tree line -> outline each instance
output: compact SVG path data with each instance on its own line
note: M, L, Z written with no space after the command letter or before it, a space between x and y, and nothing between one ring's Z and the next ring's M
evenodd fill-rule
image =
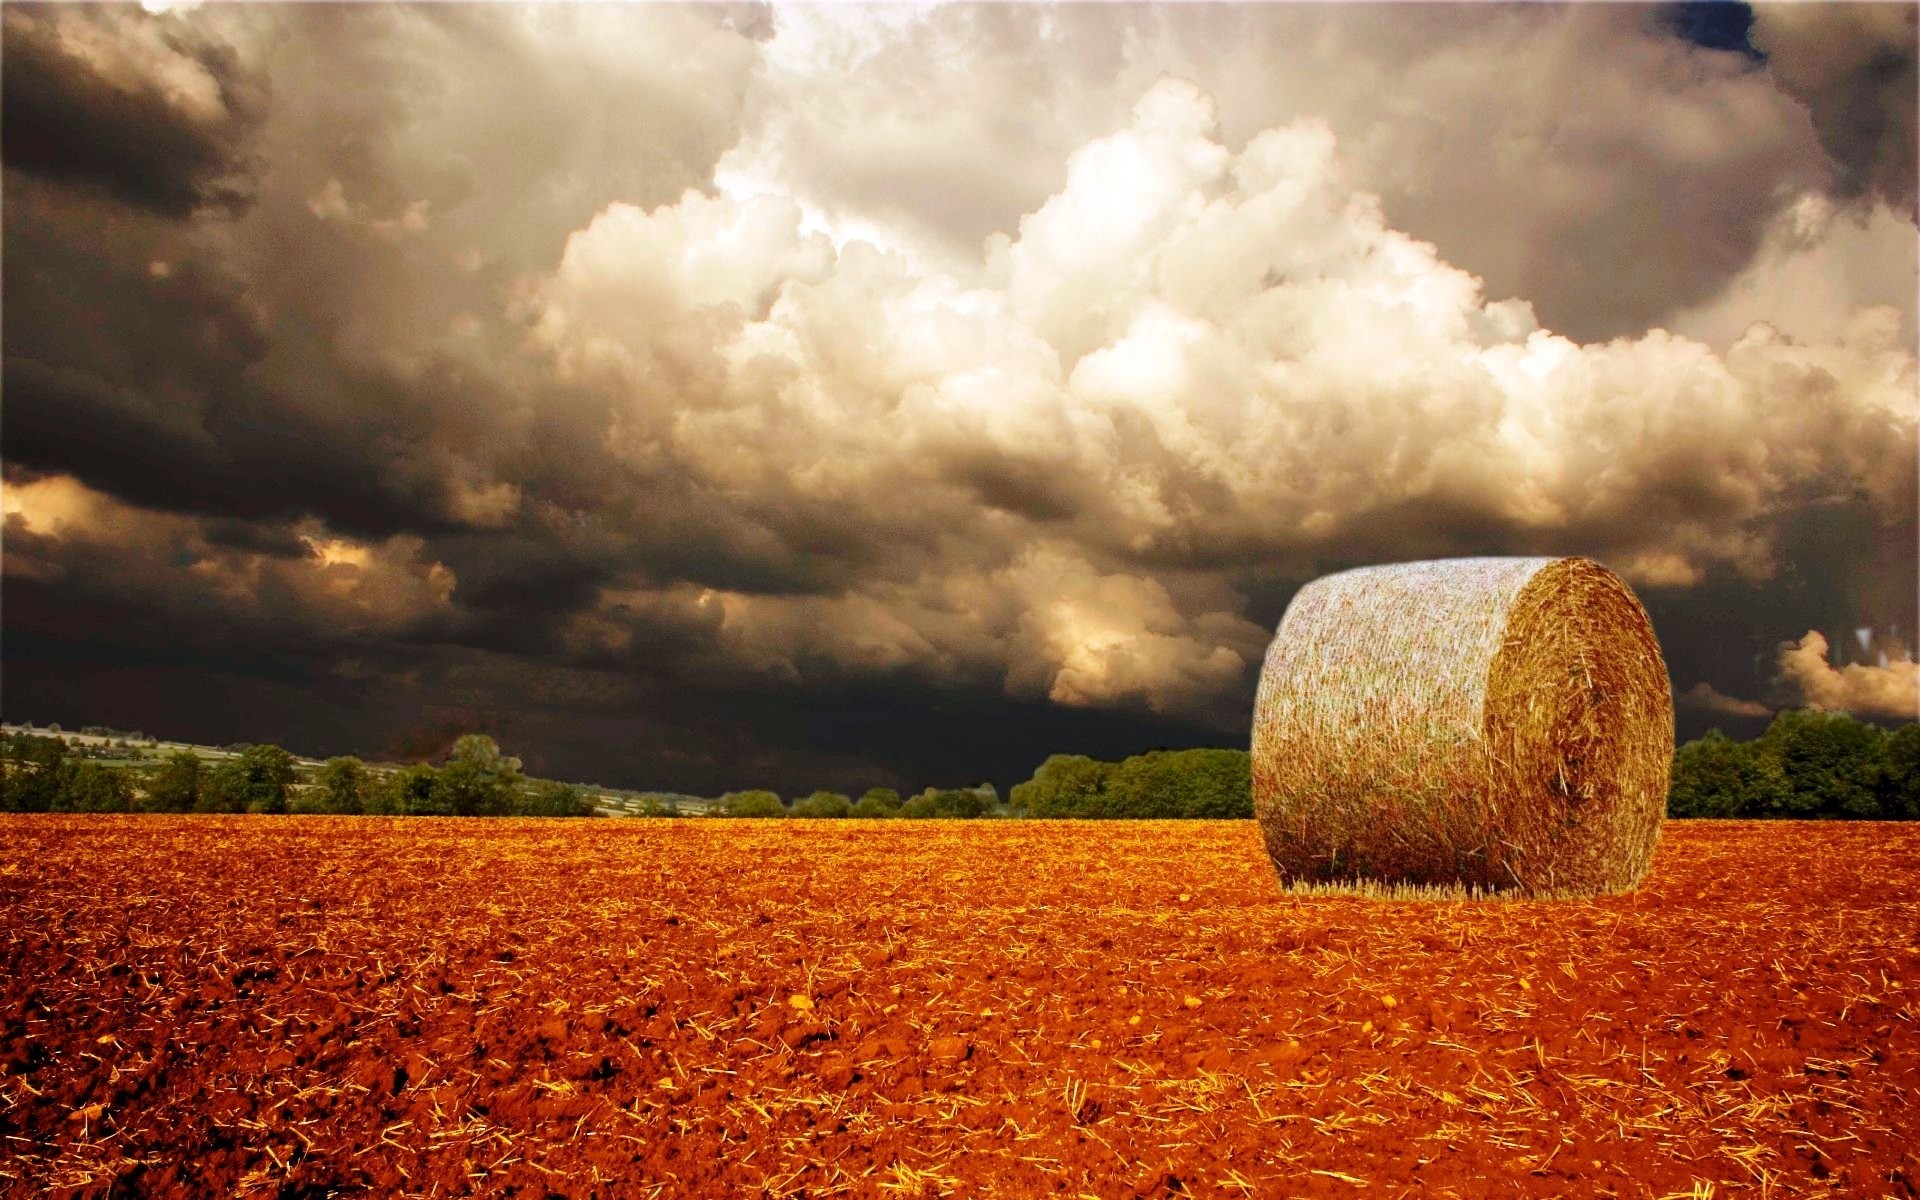
M1013 787L1003 804L991 783L964 789L928 789L904 801L893 788L871 788L856 801L841 793L821 790L785 803L775 792L759 789L730 793L720 798L715 815L734 817L963 819L992 818L1082 819L1248 818L1252 815L1248 752L1229 749L1157 750L1113 763L1078 755L1051 755L1031 778Z
M1674 817L1920 820L1920 724L1911 723L1889 731L1841 713L1787 709L1777 714L1761 737L1747 743L1733 740L1716 730L1677 749L1667 811Z
M868 789L856 800L843 793L821 790L788 802L772 791L757 789L733 792L721 796L712 814L723 817L741 818L970 819L1011 815L999 802L997 791L990 783L973 788L947 789L929 788L904 801L896 789L881 787Z
M524 778L519 759L503 755L492 738L479 733L460 738L442 767L421 763L395 769L376 767L350 756L331 758L305 778L293 754L276 745L245 745L216 761L182 749L142 767L117 767L98 760L94 751L69 747L61 738L13 733L0 742L0 810L36 812L299 813L489 816L588 816L593 810L582 790L572 785Z
M1910 723L1890 731L1839 712L1783 710L1758 739L1738 743L1716 730L1676 748L1667 815L1678 818L1739 818L1920 820L1920 724ZM1158 751L1112 764L1077 755L1055 755L1044 762L1030 780L1011 789L1012 809L1025 816L1077 818L1246 818L1252 815L1249 755L1239 750Z
M1114 763L1079 755L1053 755L1040 765L1033 777L1010 790L1010 806L1021 815L1034 818L1065 819L1244 819L1253 816L1248 752L1231 749L1156 750Z
M273 745L240 746L218 761L180 750L145 766L114 765L103 748L71 748L58 738L15 733L0 740L0 809L13 811L287 813L489 816L589 816L595 811L586 791L575 785L526 778L519 763L483 733L461 737L443 765L376 766L348 756L329 759L317 769L303 769L288 751ZM872 787L857 798L825 789L788 800L764 788L729 792L714 801L665 793L641 793L636 815L672 817L695 811L735 818L981 819L1246 819L1252 815L1249 755L1241 749L1156 750L1112 763L1080 755L1052 755L1002 801L993 785L927 789L907 799L892 788ZM1717 730L1676 749L1667 811L1673 817L1920 820L1920 723L1889 731L1841 713L1786 709L1752 742L1733 741Z

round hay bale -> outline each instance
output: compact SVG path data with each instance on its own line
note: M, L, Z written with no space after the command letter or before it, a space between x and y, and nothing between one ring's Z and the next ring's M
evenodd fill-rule
M1665 808L1674 746L1670 683L1649 618L1627 585L1603 566L1585 558L1466 558L1363 568L1315 579L1292 599L1264 661L1252 733L1252 780L1256 820L1283 883L1300 890L1354 890L1376 894L1487 893L1574 896L1630 891L1651 864Z

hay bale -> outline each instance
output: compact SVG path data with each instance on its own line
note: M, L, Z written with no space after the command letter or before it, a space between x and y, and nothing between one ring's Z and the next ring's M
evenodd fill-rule
M1252 731L1252 778L1256 819L1283 883L1300 890L1350 889L1375 894L1488 893L1569 896L1630 891L1649 868L1664 813L1673 749L1672 699L1666 669L1646 613L1625 583L1601 565L1583 558L1468 558L1364 568L1324 577L1302 588L1287 610L1264 662Z

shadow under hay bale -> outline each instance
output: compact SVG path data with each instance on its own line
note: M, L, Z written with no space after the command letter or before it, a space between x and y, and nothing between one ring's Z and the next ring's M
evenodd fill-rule
M1626 584L1600 564L1581 558L1469 558L1365 568L1324 577L1302 588L1287 610L1262 668L1252 733L1252 779L1256 820L1283 884L1296 891L1384 896L1584 896L1631 890L1650 866L1665 808L1673 748L1672 699L1666 670L1648 616Z

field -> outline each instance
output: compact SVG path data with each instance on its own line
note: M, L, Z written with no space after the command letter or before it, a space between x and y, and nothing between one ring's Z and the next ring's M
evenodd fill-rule
M1920 1188L1920 827L1879 824L1670 823L1644 889L1598 902L1389 902L1281 895L1250 823L483 821L420 819L24 816L0 827L0 1189L11 1195L1028 1196L1898 1196Z

